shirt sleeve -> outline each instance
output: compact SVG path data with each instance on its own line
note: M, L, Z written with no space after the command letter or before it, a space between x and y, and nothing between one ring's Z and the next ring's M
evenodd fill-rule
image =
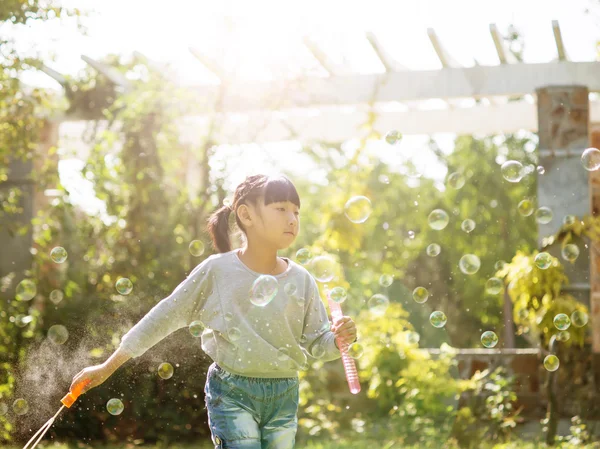
M209 269L209 259L206 259L194 268L185 280L180 283L170 295L159 302L134 326L121 338L120 349L134 358L142 355L149 349L176 330L188 326L192 322L194 317L205 304L209 293L212 289L212 276Z
M311 356L323 361L330 361L335 360L341 357L341 353L335 344L335 334L331 331L331 327L325 306L320 296L319 290L315 280L309 274L309 286L306 299L308 303L304 319L303 332L304 337L301 344Z

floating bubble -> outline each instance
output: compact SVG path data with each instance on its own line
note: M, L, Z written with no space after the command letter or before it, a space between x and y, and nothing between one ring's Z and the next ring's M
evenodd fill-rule
M388 144L393 145L394 145L400 142L402 138L402 134L398 131L394 130L391 130L386 134L385 139Z
M542 166L537 166L537 172L540 176L541 175L545 174L545 168Z
M379 281L379 285L385 288L390 287L393 282L393 277L392 275L384 274L385 275L381 275Z
M439 244L435 243L432 243L427 246L426 252L429 257L435 257L439 255L441 251L441 248Z
M580 251L577 245L573 244L567 244L562 248L561 252L562 258L572 263L577 259L580 253Z
M416 332L412 331L408 331L406 334L406 339L407 343L412 344L418 344L420 340L420 335Z
M304 334L302 334L299 340L299 342L303 344L307 342L308 340L306 335Z
M501 171L503 178L510 182L515 183L520 181L524 175L524 171L523 166L519 161L510 160L503 163L501 167Z
M173 376L174 372L173 366L169 363L168 362L164 362L159 365L158 370L158 374L161 378L166 380L167 379L171 378Z
M553 213L551 209L547 207L541 207L536 211L535 215L536 221L540 224L547 224L551 222L553 218Z
M338 286L331 289L330 293L330 297L334 302L339 303L343 303L347 298L347 293L345 289L341 287Z
M61 302L64 296L63 292L61 290L55 289L56 290L52 290L49 296L50 301L56 305Z
M308 263L312 258L312 254L309 250L305 248L300 248L296 253L296 259L300 264L304 265Z
M567 315L563 313L559 313L554 317L553 322L555 327L559 330L566 330L570 327L571 323L570 319Z
M311 353L313 357L319 359L323 357L325 355L326 351L324 346L319 342L319 343L314 344L312 348Z
M497 271L502 270L507 264L507 262L503 260L500 260L495 263L494 268Z
M24 279L16 286L16 299L19 301L28 301L34 298L37 292L37 290L35 282L29 279Z
M497 334L492 331L486 331L482 333L481 338L481 342L484 347L488 348L492 348L496 346L499 340Z
M560 363L558 357L552 354L545 357L543 363L544 368L548 371L552 372L556 371L559 367Z
M485 287L487 293L491 295L495 295L499 294L502 290L503 286L503 282L500 278L494 277L492 277L487 280Z
M594 171L600 169L600 151L595 148L587 148L582 154L581 158L581 162L584 168L588 171Z
M454 172L448 176L447 183L448 186L452 188L457 190L462 188L463 187L465 183L465 179L463 175L462 174L458 172Z
M225 321L229 322L233 320L233 316L234 317L232 312L226 312L224 316Z
M295 294L297 290L297 288L296 284L292 282L289 282L284 285L284 292L289 296L291 296Z
M61 263L65 262L68 256L67 252L64 248L59 246L52 249L50 255L51 259L56 263Z
M461 224L461 228L464 232L469 233L473 231L475 229L476 225L473 219L465 219Z
M29 410L29 406L27 401L23 398L19 398L14 401L12 406L13 412L17 415L23 415L27 414Z
M49 328L47 335L48 339L53 343L59 345L64 344L67 340L69 335L68 331L66 327L62 325L54 325Z
M241 331L236 327L232 327L234 328L229 329L227 333L229 337L229 339L233 342L238 341L241 336Z
M112 415L119 415L123 412L124 408L124 406L121 400L117 398L112 398L114 399L111 399L107 402L106 407L107 411Z
M427 300L429 296L429 292L428 291L425 287L419 286L413 290L413 294L412 294L414 301L420 304L425 303Z
M370 215L372 211L371 201L367 197L363 196L355 196L347 201L344 207L345 215L351 222L359 224L359 223L363 223L367 220Z
M383 316L389 306L389 299L385 295L381 294L375 294L369 299L368 303L368 307L371 313L377 316Z
M480 268L480 259L476 255L472 254L467 254L462 256L459 262L459 268L464 274L471 275L475 274Z
M127 295L130 294L133 289L133 283L127 278L119 278L116 283L115 287L119 294L123 295Z
M566 215L563 219L563 225L569 226L573 225L576 221L576 216L572 215Z
M189 243L188 249L191 255L195 257L199 257L203 255L205 251L205 247L204 243L200 240L194 240Z
M448 225L449 221L449 217L446 211L439 209L435 209L429 214L428 219L429 225L432 229L437 230L442 230Z
M194 320L196 321L192 321L188 327L188 329L190 333L193 337L201 337L205 327L201 320Z
M550 267L552 263L552 257L549 253L545 252L539 252L535 257L534 262L537 267L541 269L546 269Z
M445 314L443 312L439 311L435 311L431 313L429 320L432 325L437 328L441 328L444 327L447 322L447 318Z
M585 326L588 322L588 315L584 312L580 310L575 310L571 315L571 322L575 327L580 328Z
M26 326L33 320L33 317L29 315L18 314L15 318L15 325L18 327L22 328Z
M312 269L314 276L316 280L323 283L330 282L335 276L336 261L329 256L325 255L315 257L312 261Z
M519 202L518 207L518 211L522 216L526 217L530 216L533 212L534 210L534 204L532 200L528 199L524 199Z
M0 416L4 416L8 411L8 405L4 402L0 402Z
M268 275L260 275L253 283L250 296L250 302L256 306L263 307L270 303L277 294L278 290L278 281L274 276Z
M277 355L278 360L282 361L286 361L290 359L289 351L287 348L283 347L279 348Z
M348 346L347 352L350 357L354 359L359 359L363 356L364 352L364 347L357 342L354 342Z
M565 342L569 340L570 338L570 333L567 331L559 331L556 336L556 340L560 341L561 342Z

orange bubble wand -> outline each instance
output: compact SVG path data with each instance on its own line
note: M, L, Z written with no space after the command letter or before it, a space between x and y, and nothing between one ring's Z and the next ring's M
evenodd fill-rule
M69 391L61 400L62 405L54 416L47 421L31 438L24 447L24 449L34 449L44 436L47 431L64 408L65 406L69 409L82 393L83 388L91 381L87 379L80 383L73 388L73 391Z

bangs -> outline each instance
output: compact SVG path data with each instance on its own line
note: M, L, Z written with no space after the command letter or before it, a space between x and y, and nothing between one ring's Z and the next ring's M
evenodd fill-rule
M264 187L264 202L265 206L273 203L290 201L299 208L301 204L299 196L295 187L291 181L286 176L278 176L280 177L269 178L269 179Z

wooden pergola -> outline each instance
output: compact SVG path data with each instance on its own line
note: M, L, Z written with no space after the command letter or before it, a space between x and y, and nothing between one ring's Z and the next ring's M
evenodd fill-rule
M222 66L193 47L190 52L222 82L218 85L187 86L199 109L199 116L188 117L181 125L185 136L191 139L207 135L212 117L219 113L221 126L211 134L215 142L230 144L292 140L309 141L315 140L342 141L364 137L373 130L383 135L393 129L405 134L430 134L443 132L480 135L516 132L522 130L538 132L540 140L539 163L546 167L546 174L538 179L538 201L554 209L555 216L595 214L600 206L600 175L582 170L579 161L580 155L591 143L600 147L600 134L593 123L600 123L600 100L594 99L600 88L600 62L577 62L569 60L558 21L552 21L556 59L545 63L518 62L508 50L497 26L491 23L489 28L499 61L498 65L461 67L442 43L434 29L426 30L433 48L442 66L439 70L416 71L407 69L391 57L373 32L365 36L385 69L383 73L353 74L336 65L313 39L305 38L304 43L328 74L327 78L315 76L265 82L244 82L229 79ZM588 258L589 276L575 282L574 288L589 298L594 352L600 356L600 279L598 265L587 249L581 248L581 259ZM114 68L83 55L82 59L125 92L130 86L129 81ZM47 133L46 147L56 143L60 123L81 120L76 116L60 116L52 121L55 130ZM562 223L556 218L552 223L540 226L540 236L555 233ZM43 71L63 85L68 84L65 77L48 66ZM374 115L373 128L366 131L363 126ZM438 108L423 107L433 99L438 99ZM571 191L556 189L556 185L569 186ZM578 191L574 200L572 191ZM156 67L161 65L148 61Z

